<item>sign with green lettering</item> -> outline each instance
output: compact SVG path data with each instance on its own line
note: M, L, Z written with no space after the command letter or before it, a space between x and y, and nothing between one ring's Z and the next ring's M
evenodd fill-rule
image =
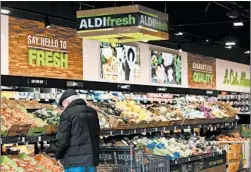
M193 88L208 89L215 89L216 87L216 62L215 58L209 57L205 57L200 55L188 53L188 81L189 87Z
M9 25L5 27L9 28L9 36L8 34L9 44L8 43L9 51L9 65L7 66L9 70L9 75L22 76L38 77L57 78L66 79L83 80L83 48L82 39L77 37L76 29L54 25L49 28L45 28L44 23L39 21L23 19L9 16L8 21Z
M44 66L49 67L64 68L68 69L68 62L67 45L66 41L63 40L53 39L41 37L36 36L28 35L27 40L28 38L28 64L34 66Z
M250 92L250 66L233 62L217 59L216 63L217 69L217 89L220 90L228 91L245 92Z
M138 13L117 14L116 15L112 14L104 15L96 16L98 15L92 16L78 16L77 21L77 27L78 31L91 30L120 27L139 26L154 29L165 32L168 32L168 22L164 20L159 19L155 16L151 16L151 14L146 14L138 12Z
M132 6L114 7L97 9L85 10L77 11L77 17L76 21L77 25L77 33L79 37L86 39L93 40L97 40L101 42L110 43L118 43L135 42L142 41L165 40L169 39L168 29L169 31L168 18L168 14L161 12L145 7L138 5L134 5Z

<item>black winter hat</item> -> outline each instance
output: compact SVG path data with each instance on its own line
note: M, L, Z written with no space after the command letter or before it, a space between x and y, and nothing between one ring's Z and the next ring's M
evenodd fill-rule
M76 90L70 89L69 89L65 91L61 96L59 100L59 105L62 106L62 102L69 97L75 95L76 95L78 94L74 91Z

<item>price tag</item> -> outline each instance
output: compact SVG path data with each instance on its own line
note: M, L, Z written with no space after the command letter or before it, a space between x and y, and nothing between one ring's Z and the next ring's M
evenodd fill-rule
M130 85L124 84L118 84L117 87L118 90L128 90L129 92L130 88Z
M190 163L191 160L189 156L188 160Z
M174 126L174 130L178 129L177 128L177 126Z
M27 78L27 84L30 86L46 86L47 84L47 80L45 79L39 78L41 79L35 78Z
M109 135L112 135L113 133L111 130Z
M135 135L137 132L135 128L133 132Z
M41 142L42 138L41 140L41 136L38 136L38 142Z
M177 161L175 159L175 164L177 164Z
M123 130L121 130L121 136L123 134Z
M79 81L67 81L66 86L69 87L74 87L83 88L83 82Z
M188 126L187 125L187 129L190 129L192 127Z
M167 88L165 87L158 87L157 90L157 92L167 92Z
M155 132L159 131L158 130L158 128L155 128Z
M202 159L201 155L200 157L199 155L199 159Z
M143 133L146 133L146 129L144 129Z
M25 142L25 137L22 137L21 142L25 143L23 142Z

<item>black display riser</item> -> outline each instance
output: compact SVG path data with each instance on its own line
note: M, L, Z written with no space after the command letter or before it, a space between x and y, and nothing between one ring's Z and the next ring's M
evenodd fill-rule
M75 80L57 79L51 78L33 77L17 76L5 75L1 75L1 84L2 86L13 87L32 87L47 88L70 89L90 90L113 91L135 92L146 93L165 93L180 94L201 95L205 95L216 96L222 91L214 90L197 89L187 88L183 88L163 86L155 86L135 84L115 83L103 82L91 81Z

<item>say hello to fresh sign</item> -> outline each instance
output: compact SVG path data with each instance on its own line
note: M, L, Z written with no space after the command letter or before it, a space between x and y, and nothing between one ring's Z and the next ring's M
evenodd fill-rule
M77 27L78 31L93 30L111 28L121 27L138 26L146 27L148 28L158 30L156 31L168 32L168 21L162 20L157 18L157 16L151 16L151 14L144 14L139 12L137 13L117 14L106 15L100 16L88 16L90 17L85 16L81 17L80 15L77 19Z

